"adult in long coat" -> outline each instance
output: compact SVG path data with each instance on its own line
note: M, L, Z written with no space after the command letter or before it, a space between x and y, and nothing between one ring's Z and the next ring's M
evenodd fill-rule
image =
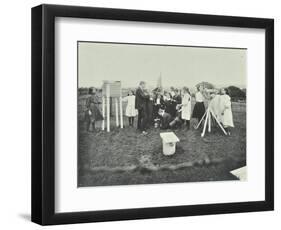
M103 120L103 117L100 111L98 105L102 102L100 102L98 97L95 92L91 92L91 94L86 100L86 110L84 116L85 121L86 123L86 127L87 131L93 131L95 130L95 122L98 121ZM92 126L92 130L91 129Z
M150 92L149 95L149 99L147 101L147 127L153 126L152 125L154 121L154 96L152 92Z
M147 104L150 96L145 91L145 82L141 81L138 88L137 88L136 92L135 107L138 111L138 119L137 128L141 130L144 134L146 133L147 123L147 114L148 116L147 109Z

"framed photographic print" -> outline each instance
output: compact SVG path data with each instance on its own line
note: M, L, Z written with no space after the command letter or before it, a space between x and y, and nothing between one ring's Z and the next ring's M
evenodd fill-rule
M170 217L273 210L274 203L274 19L146 11L72 6L40 5L32 9L32 221L42 225Z

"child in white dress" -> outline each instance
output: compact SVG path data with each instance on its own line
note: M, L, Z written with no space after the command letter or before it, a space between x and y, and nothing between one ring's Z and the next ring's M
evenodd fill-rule
M134 126L134 118L137 114L137 110L135 108L135 94L134 96L133 91L129 91L128 97L127 95L124 99L123 97L123 101L127 101L127 104L125 114L128 118L129 122L129 126Z
M183 90L183 94L181 108L181 117L186 123L187 130L188 129L190 129L190 125L191 111L191 96L188 88L186 87L184 87Z
M233 120L233 118L231 106L231 99L229 95L228 94L228 89L223 89L225 88L221 89L220 103L221 119L224 127L228 135L230 135L230 128L234 127Z

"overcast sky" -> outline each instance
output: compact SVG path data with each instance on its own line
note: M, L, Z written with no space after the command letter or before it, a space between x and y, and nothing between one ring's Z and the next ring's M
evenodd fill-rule
M233 85L241 87L246 87L246 56L247 50L243 49L201 48L203 47L186 47L164 46L120 44L83 42L78 42L78 71L79 87L101 87L103 80L122 81L122 87L136 87L140 80L146 81L149 86L156 86L157 80L160 74L162 75L162 82L164 87L171 87L169 86L181 87L185 86L190 87L194 87L198 82L206 81L218 86L228 86Z

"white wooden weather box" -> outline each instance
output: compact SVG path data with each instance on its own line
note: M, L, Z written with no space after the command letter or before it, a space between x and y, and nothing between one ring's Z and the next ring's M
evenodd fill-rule
M102 90L102 95L106 97L120 98L122 96L121 93L121 81L109 81L105 80L107 81L103 81Z
M178 137L173 133L175 132L166 132L164 133L160 133L160 137L162 138L163 150L163 154L166 155L173 155L175 153L176 147L176 143L180 141Z

